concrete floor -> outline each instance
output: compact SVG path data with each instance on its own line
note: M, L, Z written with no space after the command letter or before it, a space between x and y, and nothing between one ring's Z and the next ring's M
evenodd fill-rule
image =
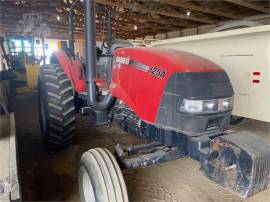
M77 137L76 142L65 150L54 152L47 151L42 142L39 131L37 107L37 99L35 95L26 95L17 98L15 111L19 149L19 163L23 201L79 201L77 182L77 176L78 164L81 154L88 149L95 147L105 147L109 149L113 152L116 142L137 144L142 142L142 140L137 139L114 127L109 129L105 127L95 127L90 125L87 120L78 117L76 133ZM189 158L183 158L156 166L142 169L124 170L124 175L128 190L130 201L180 201L184 202L195 201L205 202L220 201L243 201L242 199L224 189L220 186L210 181L200 173L198 163ZM270 142L270 124L253 121L249 121L235 128L240 129L244 128L257 133L266 139ZM248 202L257 202L270 201L270 189L244 200Z

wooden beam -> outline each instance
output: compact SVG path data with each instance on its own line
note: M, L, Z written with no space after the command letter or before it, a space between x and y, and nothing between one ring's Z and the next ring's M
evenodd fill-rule
M170 17L175 18L192 21L209 24L213 24L217 23L216 21L212 20L205 19L188 16L184 15L185 14L180 14L176 12L168 12L156 10L145 8L144 6L138 5L133 5L122 3L114 2L107 0L96 0L96 3L103 5L111 6L111 7L115 6L119 8L131 9L136 11L140 11L140 12L156 14Z
M117 28L124 33L126 32L126 28L129 27L130 31L137 34L144 33L147 35L154 32L162 32L165 30L167 31L180 30L187 27L196 26L196 24L194 24L183 22L176 22L178 20L161 17L158 19L153 18L146 15L142 16L132 13L132 15L127 12L124 13L118 12L119 16L124 19L113 19L114 23L113 27ZM11 22L13 25L17 23L16 21L22 20L22 15L25 13L33 13L33 7L36 13L42 13L42 21L48 25L57 23L52 16L55 15L59 15L61 18L61 22L59 23L60 27L66 24L68 17L68 11L64 9L70 6L63 2L62 1L57 5L62 7L63 12L58 13L55 6L51 6L44 4L50 0L44 0L41 5L39 0L38 2L35 0L27 0L27 3L19 6L14 6L14 2L10 1L4 4L5 5L1 8L1 12L0 16L4 19L7 17L15 16L11 18L13 18L15 22L13 23ZM81 6L80 5L77 9L79 12L77 20L83 18L83 9L81 12ZM82 21L75 20L77 27L81 27ZM133 25L137 25L138 29L137 31L132 29ZM32 2L31 6L28 5L30 1ZM39 4L35 4L36 1ZM117 12L116 10L112 12ZM142 22L146 20L146 22Z
M68 35L66 30L57 30L57 32L53 32L49 35L46 35L46 37L52 38L57 35L60 36L65 36L63 37L68 38ZM128 34L120 32L120 33L118 32L114 34L117 36L121 36L121 38L126 38L124 39L130 38L134 38L139 36L142 37L145 35L143 33L135 35ZM1 30L1 33L9 33L20 34L22 33L18 33L11 27L7 26L3 26ZM75 32L75 36L80 38L84 38L84 34L83 33ZM40 37L37 33L33 32L34 33L28 33L31 35L35 35L35 37ZM105 37L101 34L97 34L96 37L104 38Z
M232 14L213 10L206 7L198 6L197 6L193 4L185 4L186 0L161 0L161 3L164 3L169 5L186 9L198 11L200 12L214 15L224 17L231 19L239 19L239 16L236 16Z
M172 31L177 30L181 30L181 29L186 27L190 27L191 23L189 26L182 25L184 24L182 22L178 22L174 19L168 19L160 17L160 19L156 19L145 15L141 15L141 16L131 13L133 12L127 13L122 13L112 9L111 14L112 12L113 22L113 28L118 26L122 24L123 26L126 25L129 27L129 31L131 32L135 31L131 28L135 25L137 25L139 31L141 31L145 28L150 28L155 32L162 32L162 30ZM82 22L83 20L83 12L82 8L77 7L76 9L78 13L77 14L76 21ZM101 23L105 20L101 18L102 15L102 17L106 14L104 12L100 13L102 11L98 10L97 11L98 16L97 18ZM63 7L69 7L67 4L63 3ZM68 14L66 10L65 9L63 13ZM156 24L154 24L150 22L154 22Z
M124 19L118 19L114 18L114 23L113 27L121 33L125 34L127 29L130 29L130 34L134 35L138 35L142 33L146 35L153 33L163 32L164 30L169 31L181 30L182 28L186 28L195 27L203 23L212 24L216 22L215 20L205 19L200 18L193 16L187 16L176 11L170 11L172 12L152 8L152 9L139 4L131 4L123 3L119 0L118 1L106 0L96 0L96 3L107 6L121 8L125 9L123 13L113 8L113 12L118 12L119 16ZM3 2L2 1L1 16L9 17L7 16L12 13L19 20L23 13L32 12L36 12L43 13L43 21L54 28L51 28L57 32L57 27L64 29L68 18L68 11L64 9L69 7L68 2L61 1L47 0L25 0L26 3L20 3L20 5L15 5L13 0L8 0ZM83 13L82 4L78 4L80 5L76 9L82 11L78 14L79 18L83 18ZM61 22L59 23L52 17L57 15L61 16ZM82 28L83 21L76 20L76 26ZM150 14L154 14L161 17L157 19L147 15ZM64 12L56 13L56 6L57 6ZM132 25L137 25L139 29L137 30L132 30ZM97 33L102 31L102 29L97 29ZM101 26L102 26L102 23L97 23ZM52 25L57 23L60 25ZM127 12L131 10L134 12Z
M139 15L136 15L130 12L125 12L123 13L118 11L114 9L112 9L111 12L112 12L112 16L113 18L117 17L117 16L130 21L137 21L135 22L143 21L147 21L156 23L162 25L174 25L172 26L177 27L180 29L185 28L189 28L193 26L196 26L196 24L189 23L183 22L178 22L177 20L173 19L165 18L161 17L158 19L153 18L143 14ZM80 17L83 17L83 12L82 8L77 8L80 14ZM106 14L102 13L99 10L95 11L99 14L103 14L103 16ZM65 3L61 3L66 6L64 7L70 7ZM65 14L67 11L64 10ZM125 7L120 7L123 8L127 8ZM114 4L109 4L112 5Z
M43 17L46 17L40 22L46 24L50 27L60 27L58 28L64 27L68 28L68 21L62 17L60 22L53 20L49 20L49 16L44 15ZM14 14L5 14L1 19L2 22L6 22L12 24L13 26L17 24L21 19L21 17ZM122 26L131 30L134 24L135 23L129 22L131 21L119 20L121 19L115 20L114 18L113 23L113 29L116 29L116 26ZM151 28L152 27L159 29L163 29L168 30L173 29L177 29L177 27L167 26L154 25L146 23L141 23L139 22L135 24L137 25L137 26L142 28L147 27ZM84 26L83 21L77 20L77 23L75 23L75 27L84 28ZM103 20L98 17L99 23L96 23L96 26L101 28L104 27Z
M263 13L270 14L270 10L263 7L258 6L243 0L226 0L224 1L229 2L233 4L241 6L247 8L258 11Z
M151 30L150 28L146 26L141 29L145 31L138 30L134 30L130 32L127 32L126 29L113 29L113 34L127 36L135 36L143 34L147 34L148 32L152 32L152 28ZM61 33L65 33L67 36L69 33L68 26L63 25L54 23L49 24L48 22L48 29L49 27L52 33L58 32ZM0 22L1 31L3 28L3 30L7 28L10 30L13 30L13 32L16 32L16 26L13 25L17 23L12 20L9 20L5 19ZM96 27L97 35L101 35L101 36L107 32L105 31L106 32L101 31L103 30L103 27L99 25L99 26ZM74 32L80 34L84 35L84 29L80 30L76 30L75 28ZM36 33L37 33L38 30L35 26L31 32ZM127 26L121 25L122 27L126 27Z
M135 22L144 21L149 22L153 22L162 25L171 25L175 27L178 27L178 29L187 28L189 28L193 26L197 26L194 24L187 24L180 22L171 19L165 18L160 17L159 19L155 19L155 18L144 15L139 15L123 13L115 12L117 11L112 11L113 15L112 17L114 18L117 16L118 16L125 19Z

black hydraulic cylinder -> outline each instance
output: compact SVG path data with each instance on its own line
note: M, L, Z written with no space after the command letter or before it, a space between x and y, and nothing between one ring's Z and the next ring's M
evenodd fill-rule
M95 12L95 7L94 0L84 0L85 22L85 40L86 62L86 72L87 88L88 92L87 99L88 105L94 109L100 111L107 110L112 104L115 98L109 93L107 94L98 101L97 98L97 89L95 79L96 81L96 70L97 66L96 61L97 61L96 52L96 30L95 21L96 17Z

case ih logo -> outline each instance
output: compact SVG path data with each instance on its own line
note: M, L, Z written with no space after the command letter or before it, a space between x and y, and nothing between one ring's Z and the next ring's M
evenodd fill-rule
M148 73L159 78L165 78L166 74L166 71L163 69L157 67L151 66L151 67L137 61L132 60L128 57L125 57L117 56L115 60L118 63L132 66L138 69Z
M128 65L130 61L130 58L128 57L123 57L117 56L116 58L116 62L121 64L125 64Z

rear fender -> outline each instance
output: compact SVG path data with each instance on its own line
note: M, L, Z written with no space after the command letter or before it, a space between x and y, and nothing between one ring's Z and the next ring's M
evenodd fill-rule
M59 50L57 52L56 50L53 54L56 58L58 63L60 64L67 76L69 78L73 85L76 92L85 92L86 90L86 83L84 70L83 65L80 60L73 60L69 57L65 51Z

